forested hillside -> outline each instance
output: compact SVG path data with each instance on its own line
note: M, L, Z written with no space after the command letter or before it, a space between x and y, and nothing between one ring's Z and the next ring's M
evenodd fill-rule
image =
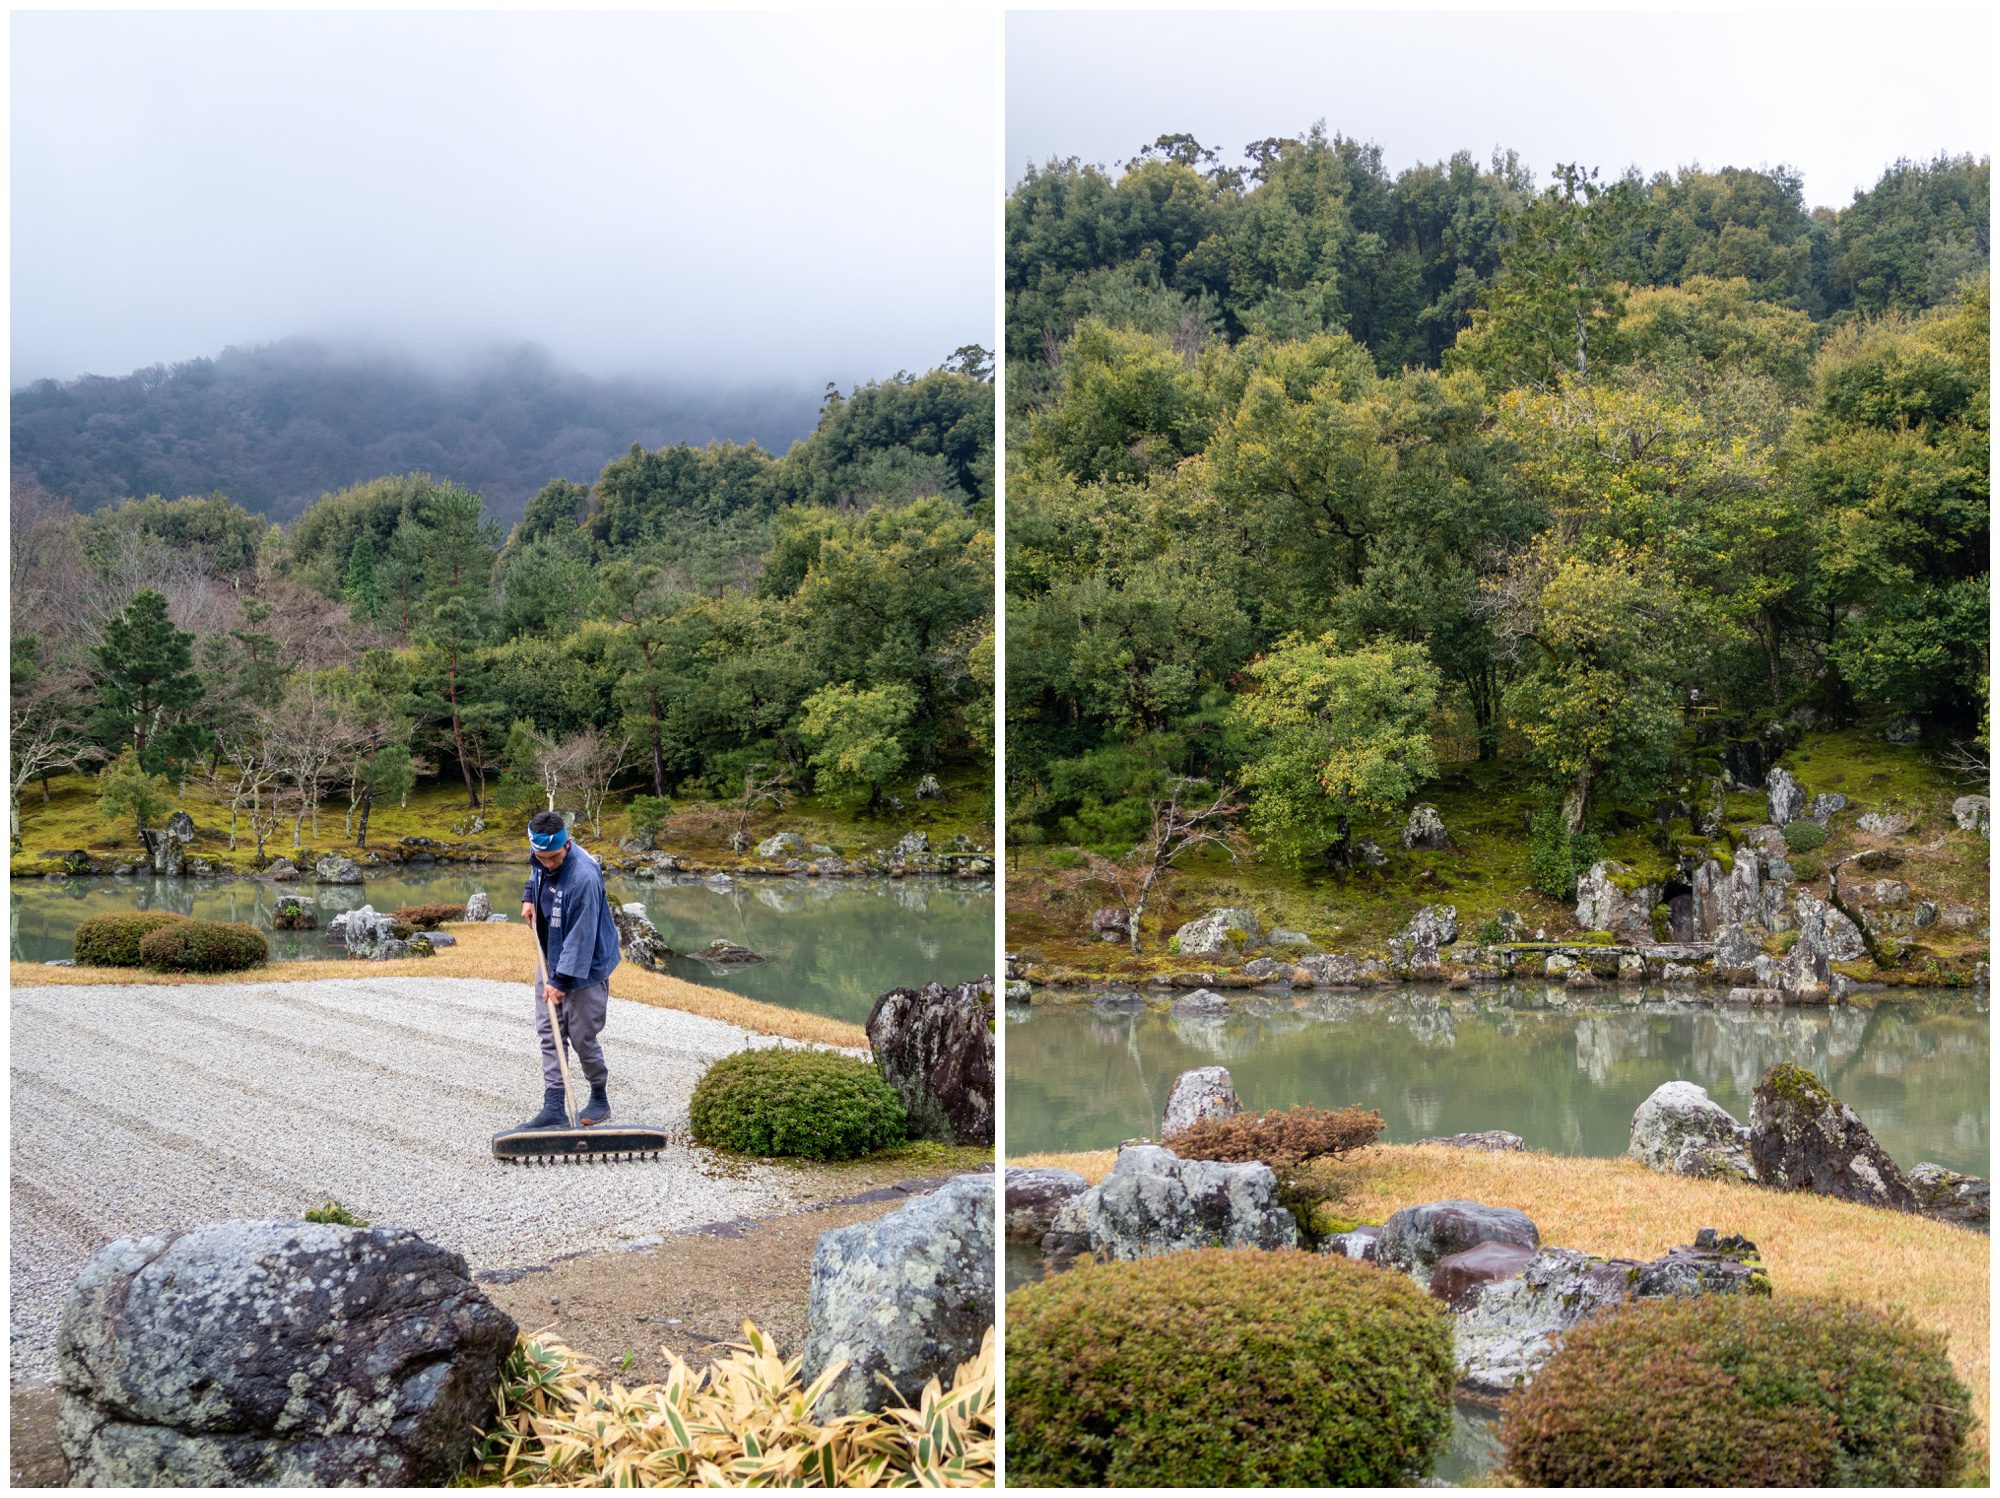
M12 471L88 511L129 498L220 493L252 512L288 521L320 494L383 474L423 470L479 490L495 517L518 520L526 502L551 476L586 482L634 440L648 447L733 438L779 452L812 429L815 396L809 389L727 390L685 382L596 380L558 367L532 347L498 350L476 363L437 366L296 339L109 377L38 381L11 394Z
M981 350L959 366L827 394L813 433L778 458L753 445L630 447L588 482L546 481L510 528L476 488L440 473L388 473L319 497L287 527L269 524L229 498L135 499L84 514L42 489L16 485L13 508L13 791L63 769L96 773L111 806L150 826L195 784L261 841L282 823L287 843L320 804L338 798L347 829L428 776L462 789L465 812L558 804L595 813L614 785L649 797L645 815L663 817L676 796L736 801L751 786L861 809L945 764L990 775L993 701L993 390Z
M1182 774L1235 786L1258 853L1320 870L1349 868L1361 818L1393 822L1451 760L1505 759L1527 768L1560 843L1664 794L1701 795L1722 735L1756 736L1777 720L1888 727L1982 767L1986 741L1989 451L1987 161L1898 163L1840 212L1807 211L1794 176L1730 168L1611 180L1566 166L1541 187L1508 155L1483 168L1466 155L1388 177L1377 149L1315 132L1252 145L1238 170L1186 137L1164 137L1115 176L1070 160L1030 173L1009 199L1009 815L1023 841L1071 843L1122 857L1149 833L1159 796Z

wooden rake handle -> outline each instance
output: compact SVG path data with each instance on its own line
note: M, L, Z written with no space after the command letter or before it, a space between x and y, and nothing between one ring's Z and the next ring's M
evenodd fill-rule
M566 1056L566 1038L555 1003L547 994L548 981L535 916L532 912L529 917L529 926L534 942L537 966L537 991L548 1011L554 1045L557 1051L560 1072L562 1076L568 1127L575 1128L576 1111L573 1100L573 1092Z

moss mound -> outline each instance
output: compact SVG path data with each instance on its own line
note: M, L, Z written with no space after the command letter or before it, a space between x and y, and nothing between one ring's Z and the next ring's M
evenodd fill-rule
M1406 1279L1365 1264L1298 1251L1203 1249L1129 1262L1086 1265L1013 1293L1008 1300L1006 1369L1010 1479L1022 1486L1388 1486L1425 1475L1450 1424L1454 1374L1451 1335L1443 1308Z
M393 914L393 920L416 930L436 930L446 923L464 920L465 906L458 903L427 903L398 908Z
M1525 1486L1690 1487L1773 1486L1949 1486L1962 1474L1971 1419L1969 1394L1950 1369L1940 1337L1916 1328L1906 1317L1848 1303L1707 1296L1638 1303L1576 1330L1528 1389L1511 1399L1502 1430L1506 1474Z
M269 959L268 943L261 933L246 924L190 920L163 925L140 940L138 953L145 967L164 972L209 973L239 971L260 965Z
M850 1158L904 1142L908 1127L900 1095L865 1061L824 1051L792 1048L759 1048L738 1053L715 1062L697 1083L690 1101L690 1135L698 1143L741 1153L826 1160Z
M1782 833L1787 849L1793 852L1807 852L1824 846L1828 835L1825 828L1810 820L1794 820L1786 825Z
M74 938L73 956L79 966L138 967L144 962L139 947L144 937L168 925L189 921L189 917L176 913L161 911L141 911L90 917L78 922Z

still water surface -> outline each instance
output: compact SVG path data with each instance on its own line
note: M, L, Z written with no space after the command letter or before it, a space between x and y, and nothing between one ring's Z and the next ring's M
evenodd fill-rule
M608 881L610 896L621 903L637 901L676 951L698 950L718 936L764 955L765 963L714 969L687 959L675 964L676 975L757 999L860 1023L879 994L892 987L961 982L992 972L994 893L992 880L882 879L754 879L717 889L694 879L642 881L615 875ZM322 928L338 913L368 904L385 911L412 904L466 900L476 889L488 891L496 913L517 913L524 870L500 864L477 869L447 868L371 876L363 886L137 877L14 881L9 892L10 947L13 960L44 961L71 955L75 926L86 916L138 909L171 910L201 918L245 922L267 933L274 961L327 957L331 950L323 931L275 931L271 919L279 897L294 893L316 907ZM533 962L523 927L523 963Z
M1860 1114L1892 1157L1908 1166L1925 1160L1984 1176L1989 1174L1989 1012L1984 992L1946 991L1921 998L1829 1007L1752 1008L1687 1002L1647 988L1591 994L1589 1003L1565 1002L1563 990L1506 986L1448 992L1432 986L1350 993L1236 993L1223 1017L1176 1016L1130 995L1007 1005L1007 1126L1009 1155L1107 1148L1129 1138L1154 1135L1172 1083L1187 1068L1222 1064L1248 1108L1358 1105L1381 1110L1388 1142L1473 1130L1506 1129L1522 1135L1529 1149L1607 1158L1625 1153L1633 1112L1655 1087L1674 1078L1695 1081L1740 1119L1748 1119L1750 1093L1767 1068L1783 1060L1805 1065Z

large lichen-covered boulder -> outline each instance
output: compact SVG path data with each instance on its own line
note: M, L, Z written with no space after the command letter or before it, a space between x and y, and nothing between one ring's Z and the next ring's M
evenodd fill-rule
M1696 921L1695 940L1707 942L1716 941L1728 930L1758 921L1761 908L1761 881L1757 858L1747 856L1734 859L1726 872L1716 859L1706 859L1696 868L1692 882Z
M811 1384L837 1361L846 1365L814 1408L818 1419L885 1407L892 1402L918 1405L925 1384L933 1377L948 1385L957 1367L977 1355L985 1332L994 1323L994 1182L990 1171L959 1175L942 1187L874 1220L827 1231L820 1236L811 1263L803 1378Z
M1179 1074L1172 1085L1160 1125L1160 1136L1163 1140L1204 1118L1224 1119L1236 1116L1243 1109L1228 1069L1219 1065L1190 1069Z
M1262 935L1261 923L1255 912L1245 908L1223 907L1180 927L1173 938L1174 950L1183 955L1218 955L1261 944Z
M363 882L363 871L355 860L342 856L328 855L318 859L314 866L314 876L317 882L336 884L359 884Z
M1007 1166L1004 1176L1003 1218L1007 1237L1038 1243L1053 1226L1058 1211L1065 1202L1089 1189L1090 1184L1081 1174L1061 1168Z
M1428 1290L1438 1261L1484 1243L1504 1243L1534 1249L1541 1245L1537 1226L1521 1211L1454 1198L1400 1209L1384 1222L1377 1246L1378 1262L1408 1273Z
M1315 952L1296 958L1290 980L1296 985L1319 987L1356 986L1365 981L1360 962L1350 955Z
M1901 1170L1879 1145L1854 1111L1831 1094L1811 1071L1788 1062L1770 1068L1752 1094L1750 1149L1759 1182L1780 1189L1816 1192L1844 1200L1907 1211L1918 1210L1918 1197Z
M162 829L151 834L151 863L154 874L178 877L187 871L189 848L195 836L195 829L191 818L185 810L172 813Z
M1650 943L1653 939L1651 911L1659 901L1659 888L1638 881L1632 869L1622 863L1607 860L1594 863L1578 880L1575 917L1580 927L1592 931L1608 931L1630 940Z
M962 1144L991 1145L994 1141L994 1088L993 985L990 977L951 987L932 982L921 989L895 988L878 997L865 1024L877 1067L903 1100L912 1137Z
M407 940L395 935L396 920L392 914L376 912L371 905L363 905L329 927L330 937L336 930L349 957L370 960L396 960L412 955Z
M1404 849L1447 850L1453 845L1440 813L1434 805L1423 803L1413 807L1400 838Z
M656 971L663 970L675 953L648 917L643 902L631 902L612 906L614 925L619 935L621 956L641 967Z
M1059 1211L1043 1247L1057 1263L1083 1252L1103 1259L1128 1260L1204 1246L1273 1248L1298 1246L1297 1221L1279 1201L1276 1176L1268 1165L1181 1159L1166 1147L1129 1144L1119 1151L1111 1173L1102 1183L1071 1199Z
M1768 810L1770 822L1781 829L1804 815L1808 802L1805 790L1787 769L1779 768L1771 771L1766 784Z
M1465 1301L1454 1321L1455 1355L1462 1384L1487 1395L1504 1394L1532 1380L1572 1328L1629 1300L1716 1293L1769 1296L1772 1286L1754 1244L1702 1228L1692 1246L1673 1249L1652 1263L1596 1256L1574 1250L1544 1249L1534 1254L1517 1277L1476 1284L1461 1294Z
M756 844L755 852L758 857L768 859L785 857L803 850L804 844L796 833L780 831Z
M1661 1085L1643 1101L1633 1117L1627 1155L1654 1170L1699 1178L1748 1180L1755 1178L1748 1151L1749 1129L1709 1097L1705 1089L1691 1082L1677 1079Z
M1866 954L1866 944L1858 927L1843 912L1803 887L1796 894L1793 905L1793 923L1798 935L1790 951L1776 967L1772 983L1795 997L1823 997L1831 992L1834 962L1852 961Z
M1457 940L1459 932L1458 914L1455 905L1425 905L1419 909L1399 936L1390 938L1387 944L1394 967L1405 976L1416 978L1434 978L1442 975L1441 952Z
M471 1452L474 1427L490 1416L497 1374L518 1327L472 1283L463 1257L403 1229L230 1220L171 1235L124 1238L101 1250L87 1265L64 1304L58 1342L59 1438L76 1486L436 1486L448 1481Z
M473 893L468 899L463 918L468 922L485 922L492 913L491 901L487 892L482 890Z

